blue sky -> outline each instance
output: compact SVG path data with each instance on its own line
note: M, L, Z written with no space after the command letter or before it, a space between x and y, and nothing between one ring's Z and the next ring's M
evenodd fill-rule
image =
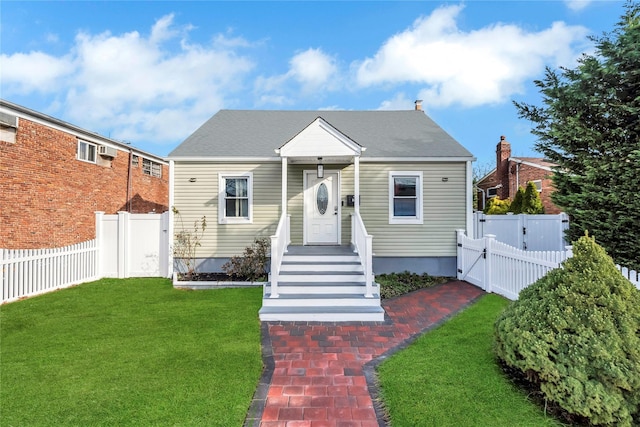
M288 1L284 2L142 1L1 1L0 10L0 97L164 157L219 109L392 110L413 109L415 99L422 99L424 111L478 158L478 166L493 166L495 146L501 135L506 135L516 156L537 156L529 123L518 118L512 100L540 104L540 96L533 83L547 67L574 66L579 55L594 48L588 37L612 30L624 10L622 1L483 1L450 2L422 1Z

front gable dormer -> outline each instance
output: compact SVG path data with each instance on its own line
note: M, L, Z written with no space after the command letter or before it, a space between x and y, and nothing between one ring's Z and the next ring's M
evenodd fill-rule
M277 150L281 157L301 157L305 158L318 157L347 157L360 156L364 148L334 127L321 117L317 117L315 120Z

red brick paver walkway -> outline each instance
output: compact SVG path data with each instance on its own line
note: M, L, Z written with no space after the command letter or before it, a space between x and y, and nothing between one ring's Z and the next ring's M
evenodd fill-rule
M377 396L373 372L377 363L390 354L407 345L418 335L433 327L468 305L482 294L482 290L467 283L456 281L417 291L382 303L387 313L386 322L350 322L342 323L320 322L267 322L263 324L263 351L265 358L266 371L246 421L245 426L268 427L364 427L384 425L379 407L374 404Z

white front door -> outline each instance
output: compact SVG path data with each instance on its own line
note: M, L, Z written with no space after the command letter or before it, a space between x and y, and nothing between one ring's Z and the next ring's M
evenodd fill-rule
M317 178L316 171L305 171L304 211L305 233L305 244L339 244L339 220L340 216L339 207L340 199L338 181L339 173L326 171L323 178Z

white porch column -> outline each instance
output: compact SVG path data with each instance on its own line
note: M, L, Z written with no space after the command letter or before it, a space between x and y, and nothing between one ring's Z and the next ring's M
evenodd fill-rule
M360 202L359 183L360 179L359 166L359 156L354 156L354 211L359 214L360 208Z
M281 160L282 162L282 170L281 174L282 178L281 189L281 203L282 215L287 215L287 204L288 180L287 176L288 164L288 158L283 156Z

